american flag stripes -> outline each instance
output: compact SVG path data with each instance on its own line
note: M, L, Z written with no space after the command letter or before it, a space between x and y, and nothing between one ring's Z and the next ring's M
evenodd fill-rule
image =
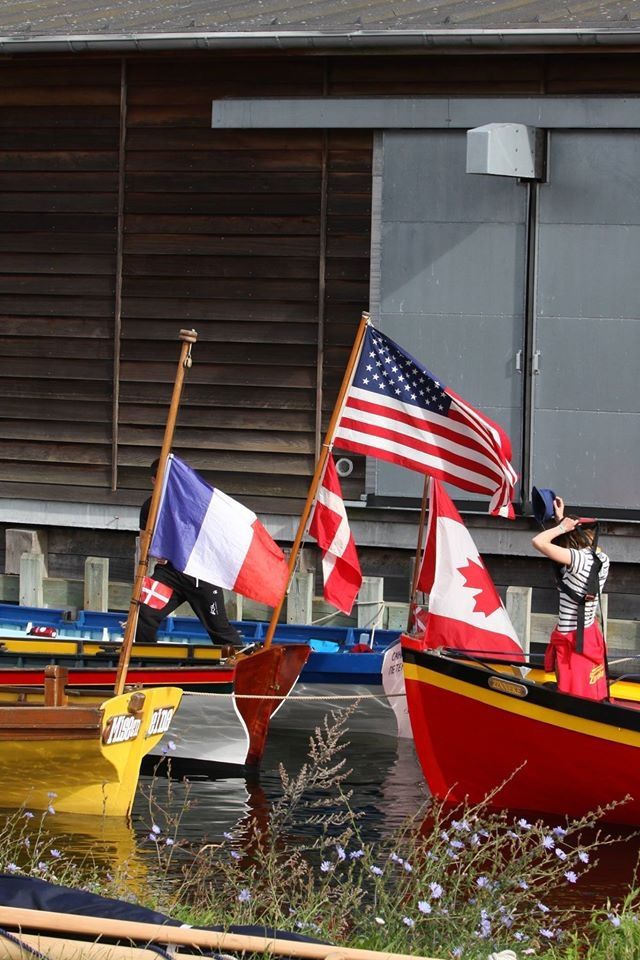
M333 440L337 447L387 460L447 482L467 491L490 496L490 513L510 517L514 516L511 500L517 476L512 466L510 441L502 429L472 407L439 381L420 363L380 331L368 326L359 360Z

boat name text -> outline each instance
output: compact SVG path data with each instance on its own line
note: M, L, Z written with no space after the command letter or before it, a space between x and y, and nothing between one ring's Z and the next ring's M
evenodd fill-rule
M103 744L110 745L135 740L138 735L142 722L139 718L128 713L114 716L108 723L103 734Z
M528 692L526 686L505 679L492 676L488 679L488 684L491 689L514 696L521 698L527 697Z
M166 733L170 726L174 713L174 707L165 707L154 710L151 719L146 735L147 737Z

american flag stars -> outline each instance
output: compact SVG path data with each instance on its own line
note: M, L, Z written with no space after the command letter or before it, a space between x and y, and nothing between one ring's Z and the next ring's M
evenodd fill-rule
M390 396L398 398L403 402L409 402L427 410L446 416L451 402L443 387L430 372L417 363L413 358L398 353L384 340L374 334L371 339L372 348L360 363L360 369L356 372L355 383L373 392L386 391Z

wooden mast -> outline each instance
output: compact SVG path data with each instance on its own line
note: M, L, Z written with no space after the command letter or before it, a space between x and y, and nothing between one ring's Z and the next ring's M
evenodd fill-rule
M427 514L427 507L429 498L430 484L430 476L425 475L419 523L416 551L409 602L409 610L407 626L407 632L411 633L414 625L417 588L420 570L423 545L424 530Z
M180 330L179 339L182 343L174 384L172 397L166 424L163 442L146 525L140 536L140 551L122 646L118 663L114 692L117 696L123 692L138 620L139 603L144 577L146 576L150 545L155 525L167 461L172 445L184 378L185 370L192 366L191 347L197 340L197 332L193 330Z
M299 551L319 485L325 470L327 460L333 446L333 436L342 412L347 392L351 384L353 373L358 362L367 326L370 322L369 314L363 311L342 383L316 466L290 555L288 565L288 579L279 604L274 608L265 637L264 646L269 647L272 641L280 614L294 573Z

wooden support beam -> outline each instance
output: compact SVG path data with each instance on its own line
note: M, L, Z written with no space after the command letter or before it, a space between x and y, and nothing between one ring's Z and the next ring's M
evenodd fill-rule
M37 529L9 528L5 531L5 574L20 574L20 559L24 553L42 554L44 558L44 576L47 576L48 535L46 531Z
M109 608L109 558L88 557L85 562L84 593L84 609L94 611L107 612Z
M362 583L357 600L357 627L371 629L382 627L384 615L384 577L363 577Z
M531 641L531 614L532 588L524 586L508 586L506 593L506 609L525 653L529 654Z
M20 560L19 575L19 603L23 606L33 606L42 607L44 603L44 556L40 553L23 553Z
M286 623L311 624L313 617L314 573L297 570L292 577L287 602Z

